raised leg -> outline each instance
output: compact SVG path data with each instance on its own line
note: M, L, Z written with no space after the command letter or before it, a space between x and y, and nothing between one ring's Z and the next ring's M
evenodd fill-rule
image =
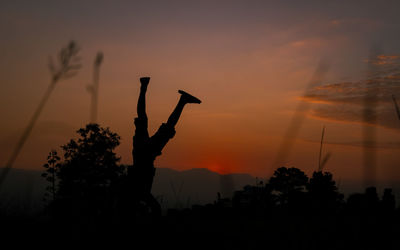
M141 77L140 79L141 85L139 97L137 107L137 112L139 120L141 118L147 119L146 110L146 100L145 98L147 90L147 87L149 83L150 77Z
M185 105L189 103L195 103L200 104L201 102L199 99L185 92L185 91L180 90L178 91L181 95L177 105L171 114L167 122L168 125L174 127L177 123L180 117L182 112Z

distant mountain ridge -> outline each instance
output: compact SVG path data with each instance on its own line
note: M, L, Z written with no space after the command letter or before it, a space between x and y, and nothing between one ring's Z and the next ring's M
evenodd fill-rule
M218 191L223 196L228 197L232 196L233 192L249 184L254 185L257 179L248 174L232 174L222 175L204 168L198 168L180 171L168 168L157 167L152 192L160 202L163 208L181 208L188 207L194 204L201 204L212 203L217 197ZM2 189L0 193L0 206L12 209L19 207L38 209L43 206L43 197L47 183L41 175L44 171L38 170L11 169ZM0 171L4 171L1 167Z
M211 203L216 200L218 191L223 197L231 197L234 191L241 189L246 185L255 185L256 181L256 178L248 174L244 174L236 173L224 175L211 171L205 168L197 168L183 171L179 171L167 168L157 168L156 174L153 187L153 193L160 201L163 207L174 207L178 208L187 207L193 204L202 204Z

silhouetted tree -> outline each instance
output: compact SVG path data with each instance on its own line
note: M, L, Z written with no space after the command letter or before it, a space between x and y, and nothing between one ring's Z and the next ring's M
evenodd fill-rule
M375 211L378 209L379 203L380 202L379 199L377 192L376 187L367 187L365 191L365 196L368 210L371 210Z
M235 192L232 200L234 208L240 210L247 212L253 215L257 215L261 212L267 212L265 211L271 209L274 207L276 200L276 196L272 192L272 187L268 184L264 184L263 182L259 182L256 186L247 185L241 190Z
M385 187L384 192L382 199L382 207L384 211L393 211L395 208L395 197L392 193L392 189L390 188L386 188Z
M75 140L71 138L70 142L62 147L64 154L64 160L60 165L57 173L57 177L59 181L58 187L57 198L62 208L68 208L74 210L78 210L78 213L87 212L93 215L100 214L110 205L113 185L118 182L121 176L124 175L124 167L117 164L121 158L116 156L114 150L119 144L120 137L115 133L111 132L108 128L102 128L95 124L88 124L85 128L78 129L79 138Z
M368 212L369 213L373 212L373 213L378 211L379 203L379 198L377 192L376 187L367 187L364 193L356 193L349 196L346 206L349 211L355 213L364 213Z
M357 213L366 209L365 195L361 193L354 193L350 195L349 194L346 205L347 210L353 213Z
M299 169L293 167L291 168L281 167L276 170L271 178L270 177L269 183L272 189L278 193L280 205L285 205L289 203L297 203L301 198L306 187L308 181L308 177L306 176L304 172Z
M327 172L318 171L314 172L312 178L310 178L307 188L312 205L317 209L324 209L319 211L323 212L327 209L333 209L343 201L343 195L339 193L334 180L331 173Z
M61 166L59 162L60 158L55 150L51 150L47 158L47 163L42 166L46 169L45 171L42 175L46 180L46 181L50 182L50 185L46 187L46 191L45 195L44 200L47 201L49 196L53 196L51 202L55 202L53 201L56 200L56 195L57 189L56 185L57 181L57 175L59 174L60 166Z

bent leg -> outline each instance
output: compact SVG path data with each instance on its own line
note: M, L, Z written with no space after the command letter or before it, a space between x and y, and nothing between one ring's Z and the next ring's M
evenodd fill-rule
M199 99L181 90L177 91L181 94L180 100L179 100L177 105L171 114L166 124L172 127L175 127L179 119L184 107L187 103L195 103L200 104L201 102Z
M172 127L175 127L180 117L184 107L187 104L183 101L182 100L182 95L178 103L168 119L167 124Z
M161 155L162 150L170 139L174 137L175 133L175 127L180 117L182 112L185 105L189 103L201 103L201 101L197 98L181 90L178 91L181 95L180 99L177 105L171 114L167 122L162 124L158 130L150 139L150 144L154 155L157 156Z

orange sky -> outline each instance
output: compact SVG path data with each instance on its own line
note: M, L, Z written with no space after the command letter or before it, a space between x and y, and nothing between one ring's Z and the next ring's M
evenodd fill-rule
M24 2L2 1L0 8L0 78L0 113L2 120L0 127L0 163L5 163L49 83L48 56L53 55L72 38L80 45L83 68L76 77L58 84L30 137L14 165L19 168L40 169L50 150L64 144L89 120L90 96L86 89L91 80L91 66L97 51L102 50L105 58L101 70L99 102L99 123L110 128L122 137L118 151L123 163L131 163L131 143L140 76L151 76L147 98L150 133L154 133L160 124L166 120L179 98L177 90L182 89L197 96L204 102L200 105L187 105L176 128L177 132L156 162L157 166L184 169L204 167L221 172L245 172L257 176L268 176L277 166L272 165L291 118L321 58L330 62L330 68L322 84L360 81L366 77L368 53L372 44L380 44L385 55L400 55L399 18L395 10L400 6L394 1L381 6L372 1L361 6L354 2L344 6L332 2L322 4L311 1L302 4L290 5L271 1L202 1L197 3L186 1L131 3L118 2L113 4L101 1L80 3L76 2L56 4L50 1L35 5L29 1ZM340 119L336 116L322 117L318 114L318 106L311 104L292 151L282 164L299 167L309 173L317 168L320 136L323 124L327 129L325 150L333 153L325 169L342 178L362 178L362 149L358 143L362 140L360 124L348 118ZM398 164L400 133L395 127L378 126L378 180L400 180ZM324 98L312 100L323 105Z

